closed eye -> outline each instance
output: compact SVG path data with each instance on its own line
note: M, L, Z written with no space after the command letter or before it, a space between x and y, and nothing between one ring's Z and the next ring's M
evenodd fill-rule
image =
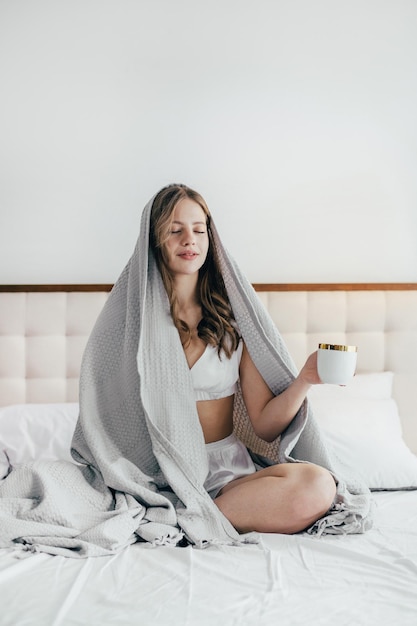
M174 234L179 234L183 231L180 229L178 230L170 230L171 234L176 235ZM197 234L206 234L206 231L204 230L195 230L194 232Z

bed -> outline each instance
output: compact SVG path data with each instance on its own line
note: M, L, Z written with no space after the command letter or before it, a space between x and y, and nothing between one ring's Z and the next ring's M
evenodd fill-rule
M131 625L159 626L250 625L385 625L416 626L417 614L417 284L336 284L308 285L257 284L255 288L279 328L298 367L320 342L358 345L357 375L347 387L323 385L312 388L309 397L324 434L338 455L357 469L372 490L374 527L363 535L328 536L261 534L259 543L243 547L215 546L205 549L133 545L117 555L79 559L0 549L0 625L20 626ZM0 285L0 480L13 467L38 458L69 458L69 445L77 417L78 379L81 358L88 335L112 285Z

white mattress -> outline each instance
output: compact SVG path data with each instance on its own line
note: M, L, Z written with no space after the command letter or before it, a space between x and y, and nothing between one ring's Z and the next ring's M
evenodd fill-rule
M75 559L54 556L1 551L0 568L1 626L108 626L205 626L280 625L417 626L417 491L375 492L375 527L366 534L320 538L309 536L262 535L260 545L241 547L212 547L207 549L158 547L151 548L137 543L116 556Z

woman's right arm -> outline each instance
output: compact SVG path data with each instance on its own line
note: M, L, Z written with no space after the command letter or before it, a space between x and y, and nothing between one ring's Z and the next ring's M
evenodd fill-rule
M254 431L259 437L268 442L272 441L282 433L296 415L304 400L311 385L321 383L317 371L317 352L311 353L296 379L279 395L274 396L257 369L244 345L240 367L240 381L243 397Z

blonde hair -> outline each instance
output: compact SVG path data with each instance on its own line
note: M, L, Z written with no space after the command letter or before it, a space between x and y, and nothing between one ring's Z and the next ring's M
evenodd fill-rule
M220 268L216 247L210 226L211 216L206 203L199 193L182 184L174 184L163 188L156 196L152 205L150 225L150 247L154 255L169 299L171 314L174 324L184 339L183 345L188 346L191 340L191 330L186 322L178 316L178 302L175 293L173 279L168 267L165 249L165 243L169 236L175 207L182 199L189 198L199 204L206 216L207 229L209 241L208 253L205 261L199 272L198 287L197 285L199 302L202 308L202 318L197 328L198 336L208 344L218 347L219 354L222 349L229 358L238 346L240 339Z

